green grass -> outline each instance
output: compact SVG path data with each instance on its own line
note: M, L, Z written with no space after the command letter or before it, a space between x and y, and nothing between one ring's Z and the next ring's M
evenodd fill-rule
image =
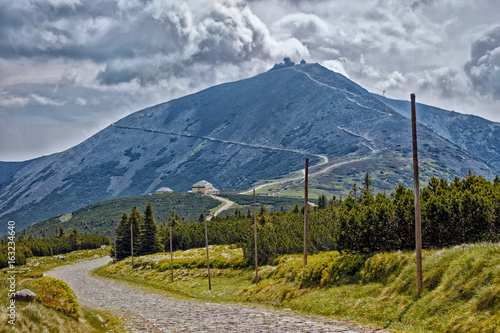
M59 266L109 255L110 246L101 249L77 251L62 255L67 260L62 260L57 256L37 257L29 258L27 265L16 267L16 290L29 289L37 293L37 302L16 302L16 319L14 327L7 323L8 317L7 306L9 301L8 292L8 286L6 278L11 275L8 268L0 269L0 318L1 326L0 333L21 332L44 332L79 333L96 332L121 331L122 329L118 319L109 313L81 308L69 287L62 281L56 279L42 277L44 272ZM110 320L105 325L98 319L97 315Z
M23 287L37 293L36 300L48 307L61 312L68 316L76 319L80 318L80 307L73 292L64 281L48 277L43 277L23 282Z
M164 254L138 258L133 271L129 259L101 268L97 274L131 282L172 294L215 302L249 302L278 307L284 307L308 314L313 314L353 321L404 332L500 332L500 244L481 243L437 250L427 250L423 252L424 292L418 297L416 290L415 255L411 252L396 252L365 255L328 252L309 256L307 268L303 268L301 255L288 255L276 259L271 266L260 267L260 281L258 285L253 284L254 272L251 268L243 268L222 263L222 257L234 263L239 255L234 247L211 247L216 268L212 269L212 291L208 291L207 271L199 266L206 259L204 249L174 252L174 282L170 282L170 271L161 266Z
M244 268L244 262L242 250L234 246L222 245L209 246L211 269L212 292L208 290L208 273L206 267L206 252L205 248L182 251L173 252L174 282L171 282L170 253L162 253L134 258L134 269L132 270L130 257L116 263L111 263L104 267L97 269L95 274L102 276L118 279L158 290L159 289L171 296L174 295L210 301L235 301L239 293L242 289L251 285L254 277L254 271Z

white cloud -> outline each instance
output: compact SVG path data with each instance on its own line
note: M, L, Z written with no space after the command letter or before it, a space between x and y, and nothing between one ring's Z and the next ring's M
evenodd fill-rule
M325 60L320 64L327 68L331 70L339 73L349 78L348 74L347 73L344 68L342 61L338 60Z
M62 106L66 102L52 99L45 96L41 96L37 94L30 94L27 96L11 96L7 95L5 91L0 91L0 106L7 107L23 107L29 105L55 106Z
M87 105L87 101L84 99L80 97L77 97L75 101L75 104L83 106Z
M471 58L466 64L464 68L475 90L484 95L489 95L498 100L500 100L500 26L497 26L475 41L472 45Z

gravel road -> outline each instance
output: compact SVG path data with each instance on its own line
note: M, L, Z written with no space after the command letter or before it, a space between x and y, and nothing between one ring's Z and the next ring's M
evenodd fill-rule
M323 317L301 315L290 311L268 309L263 307L228 304L209 303L177 299L143 291L115 280L93 276L89 272L95 268L105 265L111 259L107 257L79 263L58 267L45 274L65 281L75 293L80 303L90 308L110 311L120 318L123 326L130 332L236 332L240 333L253 332L309 332L313 333L326 332L343 332L347 333L362 332L376 332L360 325L341 322Z

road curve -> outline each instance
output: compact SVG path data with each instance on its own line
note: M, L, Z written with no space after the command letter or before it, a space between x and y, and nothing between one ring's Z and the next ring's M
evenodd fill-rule
M212 220L210 219L214 216L217 216L222 212L230 208L234 203L234 202L224 198L213 195L212 196L212 197L224 203L224 205L220 208L212 215L207 218L207 220Z
M241 333L252 332L309 332L313 333L340 332L354 333L359 332L376 332L361 325L340 322L324 317L309 316L297 314L289 311L279 311L257 306L209 303L177 299L143 291L114 280L90 275L90 271L109 262L110 258L106 257L84 262L59 267L49 271L46 275L64 280L75 293L80 303L91 308L110 311L121 319L122 324L128 332L237 332Z

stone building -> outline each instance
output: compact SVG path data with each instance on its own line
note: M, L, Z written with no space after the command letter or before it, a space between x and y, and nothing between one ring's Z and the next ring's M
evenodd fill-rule
M208 195L216 194L220 194L220 192L218 189L214 188L212 184L204 180L198 182L192 186L192 192L195 193L210 194Z

